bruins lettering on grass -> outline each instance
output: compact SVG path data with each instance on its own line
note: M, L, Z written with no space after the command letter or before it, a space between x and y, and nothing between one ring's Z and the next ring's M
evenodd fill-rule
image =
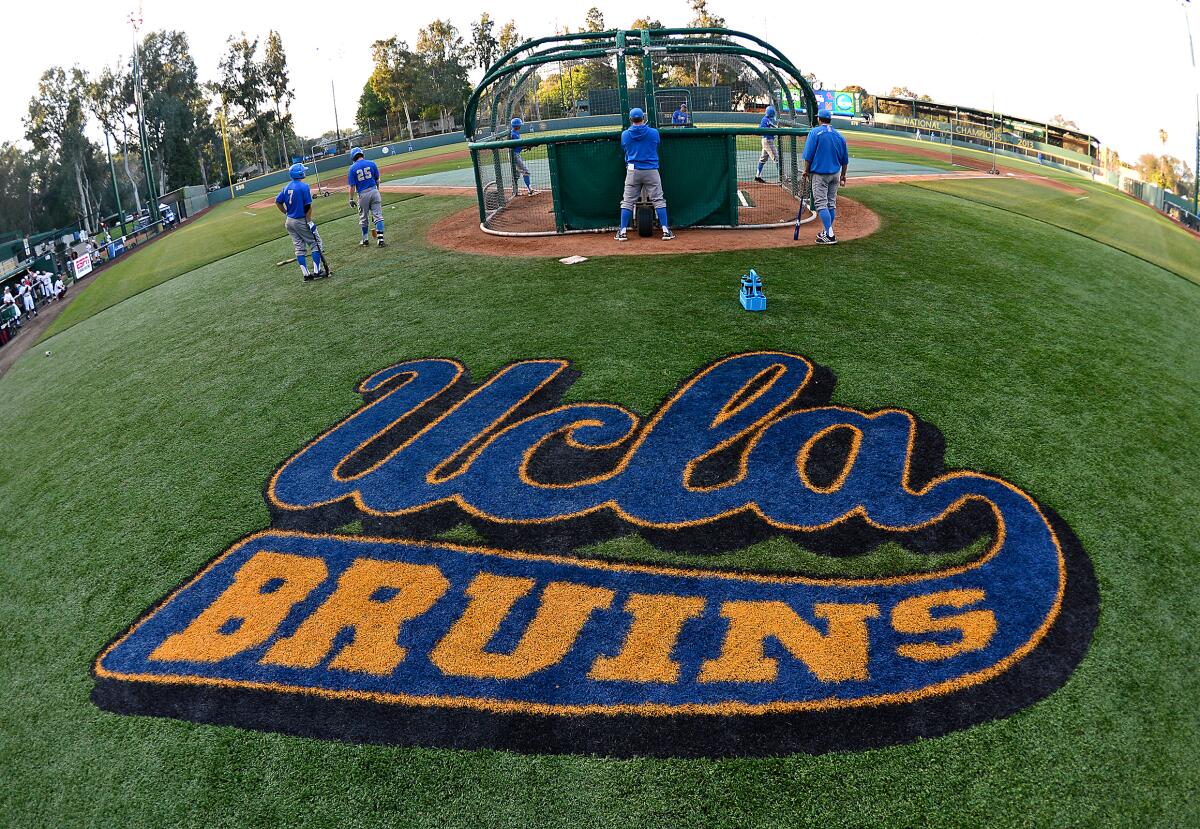
M108 646L96 660L94 699L104 708L368 742L635 755L732 755L861 748L931 736L1013 712L1061 686L1085 651L1097 618L1096 588L1088 560L1065 524L1012 484L979 472L942 470L940 434L905 410L865 412L827 404L833 375L800 356L752 352L720 360L690 379L647 420L611 403L558 403L574 375L566 360L530 360L509 365L475 388L458 362L438 358L399 363L360 383L367 404L287 460L265 486L274 527L235 544ZM704 556L780 534L832 555L854 554L891 540L923 553L963 549L980 538L991 541L975 560L930 572L878 578L824 578L704 569ZM649 566L568 555L584 544L633 532L692 561L691 567ZM436 536L465 521L488 539L487 547L445 543ZM333 529L360 520L363 535L338 535Z

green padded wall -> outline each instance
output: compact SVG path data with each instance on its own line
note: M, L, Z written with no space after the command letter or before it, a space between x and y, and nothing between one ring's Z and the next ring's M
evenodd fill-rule
M736 173L733 136L696 134L690 131L686 134L664 134L660 150L660 167L671 226L678 227L697 225L733 225L737 224ZM622 152L618 138L607 138L590 141L572 141L556 145L552 169L561 224L564 230L591 230L614 226L617 222L625 172Z

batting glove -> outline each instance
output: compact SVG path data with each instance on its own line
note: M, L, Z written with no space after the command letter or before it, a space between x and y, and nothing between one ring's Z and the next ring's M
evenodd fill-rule
M317 226L315 222L308 222L308 228L311 232L315 233L317 230Z
M357 204L354 200L350 200L349 205L352 209L357 209Z

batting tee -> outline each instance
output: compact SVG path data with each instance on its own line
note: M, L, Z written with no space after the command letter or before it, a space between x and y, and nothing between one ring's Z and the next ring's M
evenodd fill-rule
M777 227L812 218L810 194L800 192L803 139L815 124L817 103L811 87L793 63L777 49L753 35L722 28L689 29L618 30L560 35L529 41L503 55L487 71L467 103L465 128L474 165L481 228L497 235L545 235L612 230L617 226L625 172L620 136L632 107L644 108L647 123L662 128L660 167L672 227ZM686 128L669 128L673 111L685 101L691 114ZM759 128L766 106L775 106L777 127ZM510 140L510 122L519 116L525 123L519 141ZM529 196L521 167L527 168L535 195ZM566 126L552 129L546 121L566 118Z

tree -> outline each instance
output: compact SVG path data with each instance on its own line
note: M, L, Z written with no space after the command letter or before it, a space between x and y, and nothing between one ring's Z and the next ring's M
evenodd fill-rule
M888 97L903 98L926 102L932 102L933 99L927 95L919 95L905 86L896 86L888 93Z
M280 166L286 166L288 161L287 138L292 129L292 116L290 112L290 104L295 96L291 89L286 56L279 33L271 29L268 34L261 70L262 82L267 96L273 104L275 118L274 124L279 133L280 143Z
M210 170L218 180L223 177L220 172L224 170L224 151L214 113L219 105L219 100L214 101L214 95L207 84L202 89L203 95L194 113L193 148L197 156L202 183L207 190L209 183Z
M35 172L27 152L8 142L4 142L0 147L0 227L28 234L35 230L34 197L32 182Z
M469 48L469 52L472 63L479 68L486 71L498 56L499 43L492 33L495 21L484 11L477 22L471 24L471 42Z
M372 43L373 70L368 83L379 97L388 102L390 111L404 112L410 139L414 137L411 111L416 109L420 93L428 78L425 64L422 58L410 50L406 42L392 37Z
M690 0L689 4L693 12L693 16L688 25L695 28L723 28L726 22L725 18L709 13L707 0ZM723 80L718 77L718 68L720 64L720 55L712 55L710 62L710 86L717 86ZM695 86L702 86L701 69L703 61L703 55L693 55L691 59L694 73Z
M593 6L587 10L585 21L585 30L589 32L601 32L606 30L603 14L599 8Z
M514 20L508 20L501 29L498 40L498 50L500 54L504 54L515 48L524 40L517 31Z
M1147 152L1139 157L1136 168L1142 180L1181 195L1188 190L1188 185L1192 180L1192 171L1186 163L1177 158L1167 155L1156 156Z
M843 88L845 91L859 94L860 106L863 111L868 112L874 112L875 108L875 98L869 94L865 88L860 85L852 84Z
M1049 124L1053 126L1079 131L1078 125L1072 120L1068 120L1061 114L1056 114L1050 119Z
M449 20L436 19L419 31L415 47L415 51L427 64L429 84L429 103L438 106L443 119L461 112L470 93L468 78L468 51L461 36Z
M88 83L86 76L78 66L67 72L59 66L44 71L39 81L37 92L30 101L24 122L27 140L32 144L40 170L39 177L44 198L62 199L60 204L50 201L54 208L47 217L57 225L78 216L90 227L95 227L95 212L98 206L90 185L89 176L96 168L96 149L84 134L86 115L84 99ZM73 182L75 186L73 194L63 182Z
M239 112L238 124L242 131L253 134L264 173L268 168L265 150L266 121L262 108L268 96L262 74L262 67L256 59L258 40L250 41L244 31L238 40L232 36L227 39L228 48L219 65L221 75L217 88L223 107L233 104Z
M160 193L177 186L194 182L200 177L197 152L194 146L196 113L204 109L204 95L198 79L198 72L190 51L186 32L162 30L148 33L141 44L140 63L143 94L143 111L146 125L148 149L157 166L156 175Z
M387 100L376 92L369 79L364 87L359 99L355 120L358 127L361 131L369 131L373 125L386 120L389 110Z
M92 80L87 89L87 107L120 156L125 175L132 193L134 209L139 213L142 207L139 180L131 169L129 144L133 131L130 116L132 105L132 86L130 77L119 67L114 68L106 67Z
M642 88L643 74L642 58L630 56L627 60L627 74L632 80L631 85L635 88ZM668 68L664 62L651 61L651 65L655 73L654 82L656 86L665 86L667 81L667 74ZM664 27L661 21L644 17L634 20L630 26L631 29L660 29Z

